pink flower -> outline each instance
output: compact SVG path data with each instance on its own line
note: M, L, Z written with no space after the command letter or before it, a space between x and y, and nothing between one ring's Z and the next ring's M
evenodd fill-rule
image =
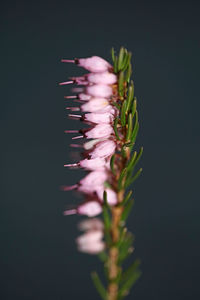
M98 158L98 157L94 159L85 159L80 161L79 163L69 164L63 165L66 167L79 167L79 166L86 169L87 170L93 170L93 171L97 170L101 170L105 169L106 165L106 162L104 158Z
M93 171L88 174L82 179L81 179L79 183L83 186L88 186L92 188L92 190L95 190L97 186L101 185L107 180L108 176L107 172L105 171L100 170L98 171Z
M103 98L93 98L93 99L82 105L81 106L81 110L85 112L94 112L105 109L105 107L109 107L108 106L111 108L110 104L109 106L109 101L107 99Z
M83 79L81 80L86 80L90 83L99 84L111 85L117 82L117 76L115 74L108 72L104 72L100 73L91 73L87 74L81 78Z
M107 138L112 134L114 133L113 127L111 125L107 124L99 124L97 125L91 129L86 132L85 135L88 138L95 138L93 139L99 138L97 139L102 138Z
M116 205L118 201L116 192L113 190L109 188L104 188L103 186L99 186L99 188L97 188L96 192L98 197L102 202L103 200L103 195L105 190L107 194L107 200L109 205Z
M116 147L116 143L112 140L104 140L106 141L101 141L96 144L94 148L94 150L93 148L89 154L92 159L99 157L103 158L113 155L113 154L115 151Z
M104 112L106 113L89 113L84 115L84 120L90 122L98 124L105 123L112 123L114 119L114 115L110 113L106 112L108 113Z
M104 225L101 219L97 218L94 218L90 219L85 219L80 222L79 222L78 226L79 230L83 231L94 230L102 230L103 232L104 226Z
M77 238L76 240L78 247L78 249L79 251L91 254L96 254L104 250L105 246L105 244L102 240L103 236L103 232L100 230L89 230L89 231Z
M89 200L91 201L88 201L79 205L78 207L74 209L66 210L64 213L64 215L71 215L76 214L85 215L89 217L93 217L99 215L102 211L102 206L98 201L94 200Z
M87 86L85 89L87 94L91 95L93 97L104 97L106 98L111 96L113 92L112 87L108 86L109 85L97 84L93 84L95 85Z

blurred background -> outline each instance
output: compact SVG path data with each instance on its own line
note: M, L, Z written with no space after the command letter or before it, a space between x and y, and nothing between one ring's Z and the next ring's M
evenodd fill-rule
M138 101L140 122L140 130L136 147L144 146L144 155L140 165L145 170L134 186L135 204L133 213L128 221L129 229L136 235L134 259L138 257L142 260L142 277L137 283L127 299L175 300L196 299L200 296L199 287L200 220L199 215L199 154L200 150L199 131L199 100L200 40L199 1L144 1L140 0L124 1L12 1L1 2L1 99L0 122L1 165L0 228L1 236L0 253L0 299L5 300L32 299L36 300L77 299L84 296L88 299L99 299L90 279L90 272L94 270L102 271L102 266L96 257L77 252L74 240L79 234L77 227L80 216L63 217L63 212L68 206L79 201L72 192L65 193L58 191L61 184L74 184L81 178L82 172L63 169L63 164L73 160L69 146L72 137L64 135L64 129L76 129L80 124L67 119L63 96L71 93L68 87L58 87L58 82L65 81L68 76L83 74L83 70L73 65L59 63L61 58L85 57L98 55L110 60L110 48L115 47L117 51L122 44L133 52L133 74Z

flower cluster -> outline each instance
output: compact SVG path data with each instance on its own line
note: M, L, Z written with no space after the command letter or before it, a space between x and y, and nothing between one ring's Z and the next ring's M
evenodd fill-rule
M104 250L105 246L105 244L102 240L103 236L103 231L104 227L103 222L99 219L95 218L91 218L93 219L86 219L79 223L79 229L83 231L85 231L86 232L79 237L78 237L76 241L78 246L79 251L91 254L96 254Z
M91 139L82 145L84 149L83 158L80 162L63 165L66 167L75 168L80 167L88 171L87 175L76 184L71 186L64 186L62 190L66 191L75 189L81 192L85 195L85 201L73 209L68 210L64 212L65 215L76 214L85 215L90 217L94 217L102 212L102 208L104 191L107 191L107 201L110 206L117 204L117 192L110 187L105 186L106 181L108 184L112 175L110 168L110 160L117 147L117 143L113 128L113 124L114 120L119 113L116 107L112 105L112 102L117 81L117 77L113 72L112 66L105 60L96 56L90 58L70 60L61 60L64 62L73 62L86 69L92 72L79 77L74 77L69 81L60 83L60 85L72 84L82 85L83 87L79 89L80 93L75 96L66 96L67 99L73 99L82 105L78 106L65 108L74 112L79 110L83 114L69 114L69 117L80 120L90 125L90 129L76 130L66 130L65 133L77 133L81 134L72 138L73 140L82 138ZM89 240L95 235L93 231L86 234ZM71 146L76 147L81 145L73 144ZM80 245L82 244L82 239L78 240ZM83 238L85 244L88 239ZM82 245L78 248L82 249Z
M113 66L100 57L96 56L88 58L69 60L63 59L62 62L73 63L91 72L78 77L71 77L68 81L60 83L60 85L76 84L73 90L74 94L65 97L69 103L70 98L76 104L66 107L70 118L86 123L89 127L78 130L66 130L65 133L76 134L71 140L87 139L80 143L74 143L70 145L75 148L82 148L82 156L79 162L63 165L70 168L83 168L87 174L76 184L69 186L63 186L64 191L75 190L84 195L84 201L73 208L65 211L64 215L78 214L90 217L79 224L79 229L84 233L76 239L79 251L91 254L99 254L99 258L103 261L106 275L107 287L104 286L96 272L92 273L92 277L95 287L103 299L115 300L124 298L129 292L131 287L140 276L139 261L135 260L129 268L124 270L124 262L133 250L134 236L127 230L126 223L127 219L132 209L134 201L130 187L140 175L143 170L136 167L143 153L143 146L139 151L135 151L135 143L139 128L137 100L134 94L134 83L131 79L132 70L131 53L122 46L117 56L113 48L111 51ZM95 217L102 212L103 222Z

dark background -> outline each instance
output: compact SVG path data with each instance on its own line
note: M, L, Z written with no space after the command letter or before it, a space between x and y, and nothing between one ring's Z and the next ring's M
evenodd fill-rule
M199 231L200 227L199 214L199 159L200 145L198 137L200 128L198 121L200 112L199 95L199 73L200 67L199 44L199 1L86 1L4 1L1 5L1 111L0 128L1 160L1 233L0 300L31 299L37 300L72 299L99 299L90 281L90 271L102 268L97 258L76 252L74 240L78 233L76 226L80 216L62 217L63 210L69 205L78 201L73 193L63 193L59 191L60 184L75 184L83 174L78 171L64 170L63 164L72 160L69 154L69 144L72 136L63 136L64 129L76 128L79 124L66 119L63 96L70 93L67 87L58 87L57 83L66 80L68 76L83 73L81 69L74 66L59 63L61 58L85 57L97 54L110 60L110 49L113 45L117 50L122 44L133 52L134 77L139 106L141 128L137 143L138 147L144 145L144 155L140 165L145 169L143 175L137 182L134 189L136 203L128 227L136 234L135 251L134 257L141 257L143 275L132 291L128 299L174 300L199 299L199 266L198 262L200 250Z

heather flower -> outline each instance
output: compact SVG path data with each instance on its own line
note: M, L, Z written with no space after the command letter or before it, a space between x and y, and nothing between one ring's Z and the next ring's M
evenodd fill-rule
M97 142L94 147L89 153L89 156L93 159L99 157L103 158L107 157L112 156L112 155L115 151L116 147L116 142L110 139L111 140L105 140Z
M64 215L71 215L75 214L84 215L89 217L93 217L99 215L102 211L102 205L96 200L89 200L84 203L80 204L80 205L73 209L66 210L64 213Z
M96 254L103 251L105 247L105 243L102 241L103 235L103 234L102 230L89 230L89 231L77 238L76 240L78 248L79 251L84 252L90 254Z
M75 149L80 148L82 152L80 161L63 165L71 169L81 168L86 171L85 176L73 185L61 187L63 191L76 191L84 197L83 202L65 211L63 215L71 215L75 214L88 216L89 219L82 221L78 228L85 232L75 240L79 251L90 254L99 254L104 263L108 280L108 289L104 288L97 275L93 276L95 284L103 299L114 300L123 298L129 291L132 280L119 281L124 277L122 262L132 250L132 236L125 226L125 222L133 203L133 199L130 199L132 191L126 193L126 189L141 174L141 169L135 172L135 167L142 154L142 147L138 154L135 150L132 154L139 126L138 120L137 103L134 97L134 86L130 78L132 69L130 61L131 55L126 49L121 48L118 57L112 51L113 66L101 57L96 56L71 60L62 59L63 62L74 63L90 72L82 76L70 77L68 81L59 84L63 86L73 84L77 86L71 90L76 95L64 96L68 103L66 109L72 112L67 115L73 119L86 123L90 127L83 129L65 130L65 133L80 134L71 138L72 140L87 139L90 140L70 145ZM140 275L136 265L131 270L130 278L137 279ZM103 213L104 223L95 217ZM71 105L71 99L75 104ZM103 239L105 233L105 242Z
M86 69L91 72L104 72L110 70L108 69L112 69L112 66L105 60L100 57L96 56L93 56L89 58L84 58L76 59L72 60L62 59L62 62L72 63L76 63L77 65Z
M101 170L105 169L105 168L107 164L106 160L103 158L98 157L94 159L85 159L80 161L79 163L69 164L63 165L66 167L78 167L85 168L87 170L93 170L93 171L97 170Z
M104 225L101 219L97 218L91 218L89 219L85 219L80 222L79 222L78 226L79 230L83 231L94 230L102 230L104 229Z

